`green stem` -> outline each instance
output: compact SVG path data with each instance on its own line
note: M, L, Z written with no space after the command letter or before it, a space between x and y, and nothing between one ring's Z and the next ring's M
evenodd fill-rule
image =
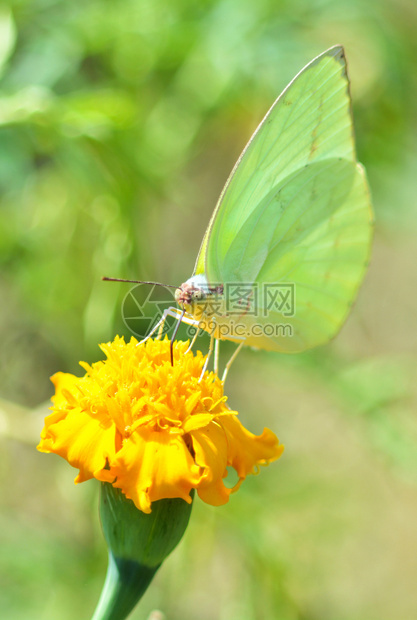
M106 578L100 598L92 619L93 620L124 620L132 610L143 595L159 567L148 567L141 565L134 561L121 558L115 558L110 551Z

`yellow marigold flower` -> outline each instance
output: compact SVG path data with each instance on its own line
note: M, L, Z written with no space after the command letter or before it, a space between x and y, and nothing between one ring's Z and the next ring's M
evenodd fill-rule
M80 362L86 373L82 378L59 372L52 377L56 392L53 398L53 413L46 418L38 449L43 452L58 454L79 470L75 483L93 478L111 483L131 499L139 509L146 513L151 512L151 502L165 498L182 498L191 504L190 489L195 488L203 501L213 505L223 505L248 474L256 472L259 465L278 459L283 450L276 436L267 428L257 437L245 429L237 419L237 413L227 406L222 383L216 374L207 371L199 382L205 358L201 353L186 352L189 343L178 341L174 342L174 366L170 364L169 340L149 340L139 345L134 337L127 343L117 336L113 342L100 345L108 359L90 365ZM236 470L240 480L232 490L223 483L229 465Z

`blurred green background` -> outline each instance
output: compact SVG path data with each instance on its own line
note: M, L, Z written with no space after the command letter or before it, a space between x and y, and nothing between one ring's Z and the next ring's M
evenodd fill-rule
M52 390L48 376L58 370L80 373L77 360L92 362L102 357L96 344L127 332L119 311L129 286L101 282L102 275L148 279L177 284L189 277L211 212L233 164L258 122L287 82L314 56L336 43L345 45L350 71L358 152L369 173L377 219L372 264L352 315L336 341L314 352L290 357L244 350L228 378L229 401L253 433L269 425L287 446L282 460L247 481L226 507L214 509L197 500L187 535L158 575L132 618L144 619L156 608L169 620L415 620L417 612L417 372L417 243L416 181L417 177L417 5L415 0L170 0L18 0L0 5L0 261L0 397L0 467L1 479L0 546L0 617L15 620L89 618L97 601L106 570L106 553L97 518L97 483L72 484L76 472L60 459L34 451ZM222 346L223 363L232 349Z

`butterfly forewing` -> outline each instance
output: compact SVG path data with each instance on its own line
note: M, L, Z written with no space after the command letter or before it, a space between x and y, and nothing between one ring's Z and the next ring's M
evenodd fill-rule
M351 160L355 157L350 108L349 87L343 49L339 45L318 56L300 72L277 99L250 140L236 164L224 188L206 234L223 227L223 221L227 220L221 238L223 242L227 230L231 235L236 226L240 224L270 189L292 172L307 163L326 157L343 157ZM222 244L213 238L210 258L201 248L199 259L205 254L206 264L197 261L196 272L202 269L214 272L210 276L215 278L222 263Z

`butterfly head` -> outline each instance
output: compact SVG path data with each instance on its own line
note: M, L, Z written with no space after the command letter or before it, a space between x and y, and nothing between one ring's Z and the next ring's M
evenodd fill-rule
M180 307L189 311L194 306L205 303L207 296L210 292L207 280L204 275L198 275L190 278L175 291L175 298L177 303Z
M200 318L207 314L214 301L218 302L223 297L223 285L210 286L204 274L199 274L191 277L176 290L175 295L175 299L180 307L195 318Z

